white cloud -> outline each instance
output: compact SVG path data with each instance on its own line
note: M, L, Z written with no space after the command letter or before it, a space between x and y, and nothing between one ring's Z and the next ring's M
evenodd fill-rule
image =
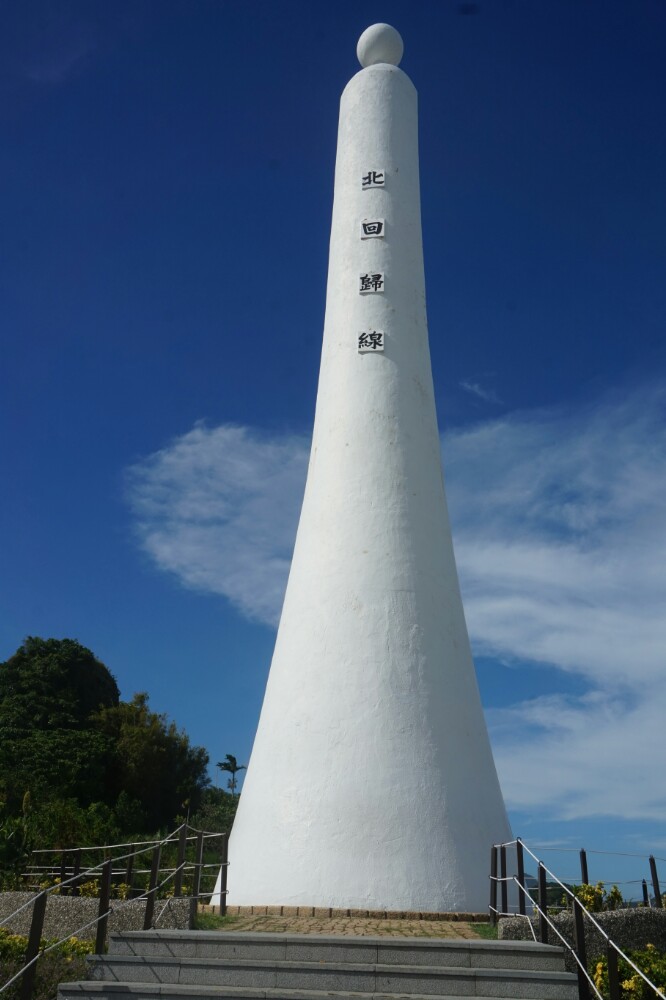
M306 473L309 443L306 438L291 436L269 438L247 428L227 425L209 429L203 423L128 470L129 495L141 545L159 568L175 574L185 586L226 596L246 617L272 624L277 621L287 578Z
M666 506L663 495L666 466L666 432L663 419L665 393L655 390L574 413L555 411L519 415L448 435L444 447L456 551L468 618L476 649L496 655L547 662L605 685L660 681L664 673L666 642Z
M549 808L564 818L611 814L666 818L666 802L654 775L666 764L663 735L666 712L666 504L663 499L666 465L665 392L655 387L619 400L608 399L583 408L520 413L446 434L443 445L456 553L474 651L509 662L541 662L586 680L589 693L577 699L561 693L522 702L488 713L498 765L508 803L514 808ZM300 436L260 435L249 428L199 426L129 470L129 490L142 546L160 568L175 573L184 585L224 595L246 616L273 625L277 619L288 570L308 458L308 440Z
M497 404L501 404L501 400L494 390L485 388L477 381L466 380L462 380L459 384L462 389L468 393L477 397L485 402L489 402Z
M539 805L564 820L613 815L662 821L666 818L666 802L662 783L654 778L664 770L664 720L666 705L666 686L663 681L652 689L614 696L599 688L578 699L556 695L546 696L488 713L498 769L507 802L515 809L532 810Z

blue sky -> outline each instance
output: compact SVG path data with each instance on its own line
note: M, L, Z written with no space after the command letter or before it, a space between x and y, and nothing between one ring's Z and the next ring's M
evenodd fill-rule
M419 89L423 220L431 348L455 546L484 704L514 830L531 843L665 854L666 560L665 459L666 177L666 8L661 0L502 0L323 4L181 0L25 3L0 5L0 333L1 339L0 660L11 654L27 634L77 637L110 666L125 698L142 689L218 761L228 752L247 760L260 707L303 487L321 343L339 94L356 69L355 40L368 24L385 19L404 35L404 68ZM629 878L642 873L629 859L600 859L591 876Z

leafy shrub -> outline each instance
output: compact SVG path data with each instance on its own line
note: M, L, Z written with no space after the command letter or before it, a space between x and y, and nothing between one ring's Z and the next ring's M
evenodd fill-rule
M613 911L620 908L625 904L622 895L617 885L613 885L611 889L607 891L603 882L599 882L595 885L585 884L571 886L571 890L575 896L589 912ZM561 905L571 907L571 897L566 894L562 896Z
M33 996L34 1000L51 1000L56 995L58 982L70 980L84 979L86 975L85 956L92 953L94 949L94 942L71 937L49 952L41 956L36 963L36 978ZM15 934L0 926L0 988L22 969L25 962L28 938L22 935ZM21 983L20 978L3 993L3 1000L18 1000ZM39 946L43 949L56 942L43 938Z
M80 884L79 889L79 895L84 898L98 898L100 893L100 884L99 879L92 879Z
M81 898L99 898L100 892L100 880L96 878L83 882L78 885L78 893ZM132 886L127 883L123 882L118 884L112 883L110 894L112 899L116 899L125 900L131 897ZM51 879L45 879L39 883L40 890L53 889L51 894L60 895L60 885L61 879L58 877Z
M657 950L654 945L648 944L645 950L627 952L628 956L644 973L651 982L658 988L660 995L666 996L666 954ZM654 1000L655 993L625 960L618 955L618 970L622 1000ZM591 962L589 971L595 985L604 997L609 997L608 965L605 957Z

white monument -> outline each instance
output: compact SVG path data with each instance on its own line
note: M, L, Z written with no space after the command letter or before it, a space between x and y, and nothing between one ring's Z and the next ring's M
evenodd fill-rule
M420 212L416 90L399 65L403 47L399 34L388 25L373 25L360 37L357 54L363 67L347 85L341 100L324 337L311 456L299 528L260 721L230 842L229 905L287 905L427 911L479 911L487 908L490 844L511 838L483 716L460 595L444 490L427 332Z

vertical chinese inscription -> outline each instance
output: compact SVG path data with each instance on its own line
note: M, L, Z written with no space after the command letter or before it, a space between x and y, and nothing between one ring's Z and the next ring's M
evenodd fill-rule
M384 331L374 330L360 331L357 335L357 345L358 353L384 353ZM367 272L359 275L359 294L369 294L380 293L384 291L384 272ZM385 232L385 219L369 219L365 218L360 223L360 236L361 240L384 238ZM385 171L370 170L361 177L361 186L363 190L375 188L381 188L385 186Z
M363 331L358 334L358 353L379 352L384 352L384 331L372 330L370 331Z
M363 220L360 225L360 238L364 240L376 238L383 238L385 230L385 219L377 219L375 220Z
M374 273L369 272L359 275L359 293L361 294L382 292L384 289L384 272L378 272Z
M378 171L372 170L362 176L362 189L367 189L381 187L385 186L385 171Z

